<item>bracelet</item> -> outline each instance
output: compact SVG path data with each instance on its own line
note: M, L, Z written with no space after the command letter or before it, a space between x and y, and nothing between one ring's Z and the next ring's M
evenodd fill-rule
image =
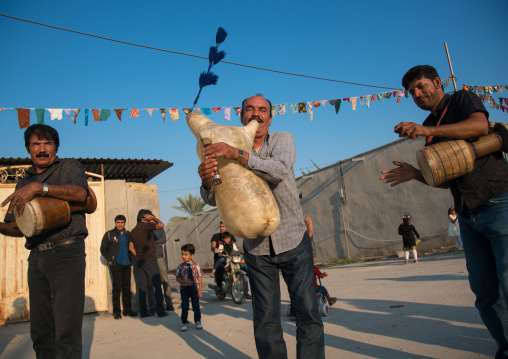
M241 161L243 157L243 152L244 154L243 150L239 150L239 158L238 156L237 161Z
M42 196L45 196L43 197L47 196L48 192L49 192L49 188L47 183L43 183L43 187Z

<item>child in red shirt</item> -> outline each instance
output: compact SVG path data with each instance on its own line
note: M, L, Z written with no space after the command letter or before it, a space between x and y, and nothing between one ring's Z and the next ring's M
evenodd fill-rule
M330 306L331 306L337 302L337 298L335 297L330 297L330 296L326 288L318 283L318 278L323 278L329 275L325 272L323 273L315 266L314 265L315 283L316 293L320 293L326 297Z

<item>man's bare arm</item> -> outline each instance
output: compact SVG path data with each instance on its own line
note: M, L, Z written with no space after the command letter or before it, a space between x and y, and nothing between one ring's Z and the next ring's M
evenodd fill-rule
M450 138L457 139L469 139L487 135L489 130L487 117L481 112L474 112L466 119L457 123L437 126L424 126L411 122L402 122L395 126L394 131L399 132L399 137L405 137L413 139L419 136L429 136Z
M22 232L20 231L15 222L3 223L5 222L0 222L0 233L7 236L16 237L22 237L24 236Z
M18 204L18 212L22 214L25 204L31 200L37 195L43 195L43 183L36 182L32 182L20 188L4 200L1 205L2 207L9 203L8 213L13 213L15 205ZM88 191L83 187L72 184L66 184L64 185L48 185L48 192L46 196L63 200L70 202L83 202L87 199Z

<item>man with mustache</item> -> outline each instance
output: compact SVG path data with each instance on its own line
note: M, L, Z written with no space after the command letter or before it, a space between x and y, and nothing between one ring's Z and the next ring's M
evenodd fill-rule
M88 235L84 211L79 211L71 214L69 223L63 227L31 237L26 237L26 248L30 250L28 261L28 277L30 312L30 332L37 358L82 358L82 324L85 295L85 247L84 240ZM37 124L29 127L24 133L25 145L34 165L26 171L26 176L17 183L15 192L2 202L2 207L10 202L4 222L0 222L0 233L8 236L19 237L23 236L15 222L14 211L23 212L25 204L37 196L46 196L72 202L85 202L88 195L88 185L84 169L76 159L61 159L56 156L59 145L59 137L56 130L47 125Z
M241 121L244 126L251 121L259 121L259 127L255 136L252 154L247 153L224 143L218 143L207 146L204 150L205 159L197 169L202 180L201 195L208 205L215 205L212 184L212 178L218 166L217 157L237 160L241 164L266 181L271 189L279 207L280 215L280 223L278 228L271 236L252 239L244 239L245 260L249 271L249 279L252 293L254 332L257 350L260 358L287 358L287 351L283 336L281 323L279 270L281 271L288 288L292 306L296 312L297 336L297 358L324 358L324 340L323 327L316 299L314 286L312 249L303 214L296 185L293 166L296 159L294 137L287 132L268 132L272 121L271 103L259 94L242 101Z
M506 311L508 300L508 165L503 156L503 152L499 151L476 160L472 172L439 186L450 189L454 198L456 212L459 213L459 221L471 289L476 294L476 306L484 323L499 347L495 358L508 358L508 323ZM419 136L427 136L427 145L454 139L473 140L490 132L491 128L488 119L488 113L477 95L465 90L457 91L451 95L444 93L441 80L435 68L428 65L420 65L409 70L402 79L402 85L409 91L418 107L431 112L422 126L411 122L400 122L394 129L400 137L415 138ZM393 161L397 168L382 171L381 180L394 186L413 179L427 184L419 170L406 163Z

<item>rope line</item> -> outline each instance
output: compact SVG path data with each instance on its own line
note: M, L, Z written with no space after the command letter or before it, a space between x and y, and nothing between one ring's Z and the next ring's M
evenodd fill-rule
M400 242L401 240L402 239L387 240L370 238L362 235L348 228L348 232L351 232L355 234L364 239L372 241L389 242ZM421 236L422 240L424 238L429 238L438 236L448 232L448 229L444 231L436 234ZM318 240L316 242L320 242L330 238L341 232L342 231L338 231L326 237Z
M16 17L3 14L0 14L0 16L16 20L30 23L55 29L92 37L133 46L154 50L202 59L208 60L208 57L191 54L159 48L129 42L105 37L101 36L64 28L46 24L33 21ZM221 63L226 63L232 65L244 67L259 70L282 74L326 81L348 84L360 86L393 90L399 90L401 89L388 87L365 84L358 83L338 80L319 77L288 72L270 69L226 61L221 61Z

